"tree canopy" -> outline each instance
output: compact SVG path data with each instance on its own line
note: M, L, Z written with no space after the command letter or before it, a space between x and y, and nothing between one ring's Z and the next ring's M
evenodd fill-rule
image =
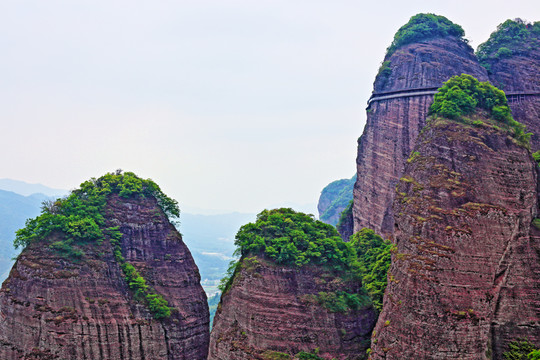
M487 41L479 46L477 50L477 55L482 65L489 69L488 61L490 60L508 57L515 55L526 55L531 49L540 47L540 22L529 23L518 18L513 20L507 20L498 26L496 31L492 33Z
M399 48L408 44L434 38L452 36L465 41L463 38L465 34L463 28L459 25L455 24L445 17L429 13L422 13L412 16L408 23L404 25L397 31L391 44L387 50L387 56L389 56Z
M285 264L299 266L310 264L328 265L341 270L349 270L355 267L355 253L349 244L344 242L340 237L337 231L333 226L314 219L312 215L308 215L288 208L282 208L273 210L265 210L258 214L256 222L247 224L241 227L236 236L237 253L241 255L255 254L264 256L279 264Z
M356 251L362 277L362 285L372 299L374 305L377 309L382 310L383 298L387 283L387 275L391 261L391 251L393 247L390 241L385 241L382 237L375 233L372 229L365 228L351 236L350 241L351 245Z
M471 75L464 74L452 77L447 81L443 85L434 96L434 101L429 110L430 115L438 115L449 119L462 120L464 116L473 114L479 109L487 112L487 116L496 120L501 124L507 125L508 128L512 130L514 137L524 144L528 144L530 135L525 133L525 126L513 119L505 93L488 82L480 82Z

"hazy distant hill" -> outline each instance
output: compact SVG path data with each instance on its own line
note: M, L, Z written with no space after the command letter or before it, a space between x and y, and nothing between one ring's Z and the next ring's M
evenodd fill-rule
M343 179L334 181L324 188L321 193L318 204L319 217L321 221L331 224L335 226L339 220L342 212L353 198L353 188L356 181L356 174L350 179Z
M0 190L0 282L6 278L13 262L11 260L18 252L12 246L15 231L24 226L26 219L37 216L40 211L41 202L48 197L40 193L29 196L24 196L10 191Z
M0 179L0 189L13 192L24 196L28 196L34 194L40 193L50 197L61 196L65 195L69 192L66 190L58 189L54 189L41 184L32 184L17 180L9 179Z

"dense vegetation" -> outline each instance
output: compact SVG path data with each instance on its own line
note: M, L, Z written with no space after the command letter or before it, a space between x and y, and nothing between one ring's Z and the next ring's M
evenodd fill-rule
M315 220L312 216L286 208L272 210L265 210L258 215L255 223L249 223L241 227L236 236L237 254L244 256L250 254L262 255L272 260L278 264L282 264L300 266L308 264L324 265L339 271L347 270L357 272L356 255L350 244L343 242L334 226Z
M93 178L81 184L80 188L73 191L65 198L43 203L41 216L27 220L25 227L17 231L14 243L15 247L25 247L35 242L55 239L48 246L61 255L74 261L78 261L84 257L84 250L85 246L101 245L104 240L109 240L113 247L114 257L123 270L128 286L133 292L136 299L145 303L156 318L170 317L171 311L166 300L147 285L145 280L130 263L125 260L121 254L120 241L122 234L117 227L106 227L104 214L108 197L113 193L123 198L146 197L154 197L165 214L171 218L177 218L180 214L176 201L166 196L157 185L150 179L145 180L138 177L133 173L117 171L116 173L109 173L97 179Z
M362 280L365 291L358 294L350 294L342 291L313 294L304 300L317 302L333 312L345 312L349 310L362 308L372 301L364 295L368 293L379 310L382 306L382 298L386 285L386 276L390 262L390 243L385 241L371 230L365 229L351 237L351 242L343 242L334 227L316 220L311 216L286 208L271 210L265 210L258 215L255 223L249 223L241 227L236 237L237 255L242 255L246 263L248 255L258 255L280 264L298 267L308 264L319 265L355 280ZM222 282L220 288L223 292L227 291L239 266L247 266L233 260Z
M540 47L540 22L528 23L520 19L508 20L498 26L496 31L491 34L489 39L478 47L477 54L481 64L489 70L489 60L509 57L513 55L526 55L531 49Z
M325 200L330 202L329 206L320 213L319 219L326 223L333 225L337 224L341 213L346 207L353 197L353 188L356 181L356 174L350 179L343 179L334 181L328 185L322 190L319 202L319 211L322 210L320 206L321 201Z
M462 27L453 23L445 17L427 13L427 14L422 13L412 16L408 23L402 26L395 35L393 41L387 50L387 57L397 50L398 48L411 43L438 37L454 36L465 41L463 37L465 33Z
M504 360L540 360L540 349L539 349L527 340L522 339L511 342L508 346L508 350L503 355Z
M447 81L443 85L434 96L434 101L431 106L429 112L432 115L439 115L449 119L464 120L465 116L474 114L479 109L486 112L487 116L496 120L500 125L505 126L512 132L514 137L520 142L527 145L531 134L526 134L524 125L514 120L505 95L503 91L495 87L488 82L480 82L471 75L463 74L459 76L454 76Z
M339 220L336 226L337 230L341 230L341 227L345 222L349 216L352 216L353 200L351 199L347 205L341 213L340 216Z
M375 307L379 310L382 311L383 298L387 283L387 275L391 260L391 256L392 244L388 241L384 240L371 229L365 228L351 236L350 243L356 250L362 276L362 285L371 298Z

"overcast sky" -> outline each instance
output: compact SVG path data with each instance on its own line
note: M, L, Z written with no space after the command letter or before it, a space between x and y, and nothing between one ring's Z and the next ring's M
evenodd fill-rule
M0 176L70 190L85 180L121 168L155 180L167 194L178 200L182 209L202 208L257 212L269 206L316 203L321 189L335 179L351 177L355 172L356 142L365 125L365 108L379 64L397 29L418 12L434 12L462 25L473 47L485 41L498 24L509 18L540 20L540 0L352 1L230 0L192 1L0 0L0 112L2 127L0 134Z

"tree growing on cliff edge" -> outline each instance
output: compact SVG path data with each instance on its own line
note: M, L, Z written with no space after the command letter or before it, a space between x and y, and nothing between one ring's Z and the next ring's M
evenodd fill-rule
M454 76L444 83L435 95L434 100L429 110L429 115L437 115L445 118L466 121L465 117L474 113L478 110L485 112L487 117L497 120L500 125L504 126L511 131L514 137L523 145L528 146L531 133L525 133L525 125L514 120L511 113L505 93L488 82L480 82L471 75L463 74L458 76Z

